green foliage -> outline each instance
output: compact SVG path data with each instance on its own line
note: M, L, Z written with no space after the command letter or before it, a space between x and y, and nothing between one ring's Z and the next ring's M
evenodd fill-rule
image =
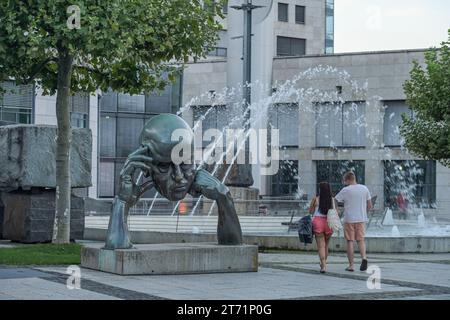
M214 17L222 12L220 6L213 6L213 10L204 10L199 0L69 0L0 0L0 79L13 78L19 83L27 83L35 79L46 93L54 94L57 88L57 61L61 52L66 51L75 58L70 91L81 91L92 92L99 88L105 90L109 88L133 94L165 87L166 82L159 77L165 72L169 72L170 81L179 70L179 66L187 61L189 57L202 58L207 52L206 47L212 47L217 40L217 32L221 27ZM78 5L80 9L81 29L69 29L66 22L71 14L66 11L70 5ZM214 0L206 0L207 4Z
M50 265L73 264L80 264L80 260L81 246L78 244L32 244L28 245L20 245L16 247L8 248L0 248L0 265Z
M426 159L432 159L437 160L446 166L450 166L450 29L449 32L449 41L443 42L440 50L432 49L426 52L425 57L426 67L422 67L416 60L410 74L412 78L404 83L404 90L407 97L407 103L414 112L414 117L411 119L403 115L403 123L400 130L405 139L405 146L409 151Z

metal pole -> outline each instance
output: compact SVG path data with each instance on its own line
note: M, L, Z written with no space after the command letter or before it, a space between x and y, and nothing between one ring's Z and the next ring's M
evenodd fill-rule
M243 55L243 83L245 87L244 98L247 105L250 105L251 101L251 89L249 85L251 82L251 44L252 22L252 4L251 0L246 0L246 3L244 11L244 25L243 40L244 44L243 46L244 50Z

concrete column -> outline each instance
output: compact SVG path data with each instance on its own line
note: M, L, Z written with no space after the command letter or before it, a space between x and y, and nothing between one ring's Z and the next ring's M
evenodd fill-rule
M378 151L384 144L383 130L384 124L384 107L380 100L376 98L372 98L367 101L366 110L366 150L370 153L365 163L365 183L373 196L377 195L376 209L382 209L384 206L384 165L382 160Z
M92 167L91 171L92 179L92 187L88 187L88 196L91 198L97 198L98 192L97 178L98 166L99 144L98 146L99 126L98 121L99 117L98 94L97 92L95 95L90 95L89 102L89 121L88 126L91 131L92 135Z
M315 114L312 110L312 106L300 106L299 109L300 114L299 117L299 127L298 131L299 137L299 190L302 190L306 195L307 199L311 199L316 193L316 164L312 159L312 151L315 147L316 143L316 137Z
M439 220L443 219L450 222L450 201L449 197L450 193L450 187L449 183L450 179L450 168L445 167L437 162L436 171L436 195L437 215Z
M365 160L365 184L369 189L372 197L377 196L375 207L377 209L382 209L384 206L384 170L383 161L376 159Z

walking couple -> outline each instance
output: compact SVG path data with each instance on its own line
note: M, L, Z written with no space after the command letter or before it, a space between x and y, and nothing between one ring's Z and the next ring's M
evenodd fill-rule
M370 193L367 187L357 183L354 172L346 172L343 178L345 186L334 198L333 196L329 182L321 182L319 185L319 195L312 199L309 210L310 213L314 215L312 223L314 235L315 235L320 261L320 272L325 274L328 254L328 243L334 231L327 224L327 214L330 209L338 209L337 203L344 203L344 236L346 240L347 250L347 255L349 264L345 271L354 272L354 241L357 241L362 261L360 267L361 272L367 270L367 262L365 243L364 239L365 233L365 224L367 221L367 210L371 210L372 206Z

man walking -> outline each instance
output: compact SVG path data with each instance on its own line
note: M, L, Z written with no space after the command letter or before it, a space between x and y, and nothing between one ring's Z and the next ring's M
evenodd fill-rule
M337 201L344 204L344 235L347 242L347 255L349 262L349 266L345 269L350 272L354 271L354 250L353 245L354 241L357 241L362 261L360 268L361 272L367 270L368 261L366 255L365 238L365 224L367 221L367 209L372 209L371 195L367 187L357 183L356 178L354 173L350 171L344 174L344 183L346 186L334 197Z

